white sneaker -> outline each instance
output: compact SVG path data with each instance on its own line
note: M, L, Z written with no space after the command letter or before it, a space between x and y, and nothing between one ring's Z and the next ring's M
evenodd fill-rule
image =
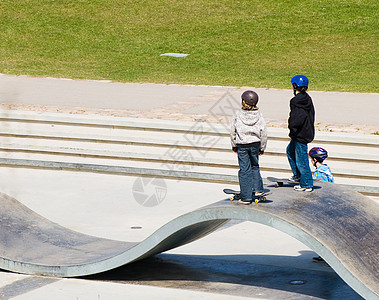
M248 205L252 203L252 200L250 200L240 199L239 202L243 204Z
M299 191L312 192L313 190L313 188L312 187L308 188L302 187L300 185L296 185L295 187L294 185L294 189L295 191Z

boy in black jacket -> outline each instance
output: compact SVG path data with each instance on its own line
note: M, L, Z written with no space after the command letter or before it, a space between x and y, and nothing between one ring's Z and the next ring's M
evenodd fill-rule
M293 175L289 180L301 183L293 188L297 191L305 191L309 192L313 191L313 181L308 159L308 146L307 144L313 141L315 132L314 125L315 112L312 100L310 96L306 92L308 88L308 78L303 75L296 75L291 80L295 97L290 100L290 113L288 121L288 127L290 131L289 135L291 140L287 148L287 156Z

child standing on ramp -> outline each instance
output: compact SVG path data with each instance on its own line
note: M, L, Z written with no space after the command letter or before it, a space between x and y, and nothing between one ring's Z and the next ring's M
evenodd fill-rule
M291 140L286 150L288 159L293 175L289 181L298 182L301 184L293 187L297 191L313 192L313 181L308 158L308 143L313 141L315 132L314 125L315 111L311 97L307 93L309 79L303 75L296 75L291 80L293 88L294 96L290 101L290 113L288 121L288 127L290 131L289 136Z
M257 94L254 91L248 90L241 95L242 101L242 108L236 112L233 118L231 128L231 142L233 151L238 154L239 171L240 201L245 204L249 204L253 201L253 196L257 197L261 197L264 193L263 183L259 167L259 155L263 155L267 142L267 131L266 124L260 111L257 105L259 98Z

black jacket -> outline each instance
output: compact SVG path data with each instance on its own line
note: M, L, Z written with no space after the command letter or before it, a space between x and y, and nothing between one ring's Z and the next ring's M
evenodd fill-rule
M307 144L313 141L315 133L314 124L315 112L312 100L310 96L306 93L299 93L290 100L290 113L288 121L288 127L290 131L289 135L291 139L292 139L301 143Z

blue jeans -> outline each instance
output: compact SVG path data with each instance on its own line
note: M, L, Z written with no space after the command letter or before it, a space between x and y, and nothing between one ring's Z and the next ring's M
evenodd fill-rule
M260 173L259 164L259 142L256 146L248 147L246 148L238 147L238 160L240 169L238 173L239 179L240 191L240 195L241 199L246 200L252 200L253 192L264 192L262 178Z
M300 186L306 188L313 188L313 182L312 173L310 167L309 168L308 148L307 144L300 143L292 139L288 145L286 150L289 163L293 173L295 177L300 178Z

